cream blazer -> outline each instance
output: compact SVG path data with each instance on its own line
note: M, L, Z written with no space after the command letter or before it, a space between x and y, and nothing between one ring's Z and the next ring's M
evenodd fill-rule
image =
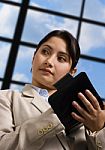
M49 104L29 85L26 85L21 92L9 90L1 90L0 93L0 150L88 150L105 150L105 129L103 129L97 133L92 134L88 134L85 130L83 125L77 128L72 130L69 137L68 138L65 134L64 127L61 123L56 115L53 111Z

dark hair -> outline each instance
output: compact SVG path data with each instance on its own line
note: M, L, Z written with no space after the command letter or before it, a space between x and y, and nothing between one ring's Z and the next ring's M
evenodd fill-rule
M49 33L41 40L37 46L36 50L35 54L36 53L38 49L39 49L41 45L47 41L52 37L58 37L64 40L66 44L67 51L68 51L70 56L72 59L72 68L73 68L77 65L80 55L80 49L77 39L76 41L76 37L75 39L72 34L65 30L55 30Z

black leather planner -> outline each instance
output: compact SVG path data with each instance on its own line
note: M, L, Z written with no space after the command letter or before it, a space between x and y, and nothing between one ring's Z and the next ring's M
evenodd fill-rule
M101 98L98 93L95 89L90 80L85 72L82 72L73 78L69 73L67 74L60 80L54 85L56 87L57 91L58 92L56 92L50 96L48 100L50 104L54 111L57 115L60 120L64 125L66 129L67 130L68 130L75 126L79 124L79 122L72 118L71 113L72 112L76 112L77 114L79 113L72 105L72 101L77 101L80 105L81 106L86 109L84 105L78 97L78 95L77 97L78 92L82 92L85 95L84 91L87 89L89 89L97 99L102 109L103 109L103 103Z

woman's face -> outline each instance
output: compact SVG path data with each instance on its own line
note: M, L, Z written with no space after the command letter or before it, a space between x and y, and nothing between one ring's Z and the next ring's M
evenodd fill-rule
M70 72L71 67L72 63L72 60L71 60L69 55L66 49L66 45L64 41L60 38L56 37L52 37L46 42L42 44L36 53L33 59L32 66L32 84L41 88L46 88L48 90L54 89L53 84L55 83L67 73Z

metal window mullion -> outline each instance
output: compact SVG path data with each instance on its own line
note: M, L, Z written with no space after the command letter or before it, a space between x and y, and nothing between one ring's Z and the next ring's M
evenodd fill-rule
M8 59L6 68L4 76L4 81L2 85L1 89L5 89L10 87L10 83L11 83L12 76L14 69L17 55L20 41L21 39L22 32L24 27L25 17L26 19L27 9L29 4L29 0L23 0L23 2L21 4L19 15L17 20L17 24L15 30L14 36L13 38L13 42L11 46L11 48Z
M81 7L80 18L78 26L77 35L77 37L76 35L78 42L79 40L80 34L82 21L84 10L85 4L85 0L83 0L82 3Z

